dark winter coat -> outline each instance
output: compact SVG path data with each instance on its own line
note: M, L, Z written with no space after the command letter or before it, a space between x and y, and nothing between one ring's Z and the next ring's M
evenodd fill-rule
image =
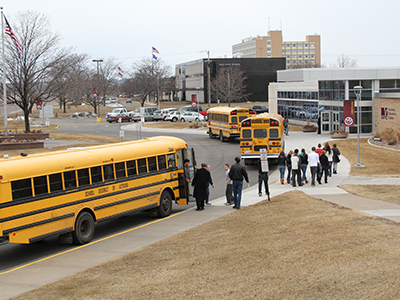
M208 185L210 181L210 172L203 168L197 170L192 181L192 186L194 186L194 192L193 194L196 199L206 200L207 196L207 191Z

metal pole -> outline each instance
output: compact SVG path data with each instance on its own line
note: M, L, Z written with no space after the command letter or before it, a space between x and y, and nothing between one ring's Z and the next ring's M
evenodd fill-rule
M208 106L210 109L211 105L211 98L210 81L210 51L207 51L208 55L208 61L207 70L208 82L207 86L208 84Z
M4 32L4 24L3 7L1 7L2 30L2 56L3 76L3 87L4 115L4 128L5 136L8 136L8 127L7 114L8 116L7 109L7 104L6 85L6 80L5 61L5 51Z
M97 96L95 100L96 101L98 102L98 115L101 119L100 113L100 109L101 105L98 99L99 99L100 84L99 75L99 63L103 62L102 58L97 60L93 60L91 61L97 63L97 81L98 85L97 89ZM104 103L105 106L105 99L103 99ZM97 108L97 105L96 106Z
M361 122L360 105L362 90L362 86L355 86L354 89L355 95L356 93L357 103L357 149L358 161L356 165L353 167L360 169L365 168L365 166L360 163L360 140Z

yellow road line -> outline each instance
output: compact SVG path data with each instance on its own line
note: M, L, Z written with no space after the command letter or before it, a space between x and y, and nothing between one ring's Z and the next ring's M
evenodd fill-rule
M22 269L29 266L45 261L55 257L63 255L83 248L106 240L126 233L145 227L173 217L183 213L182 212L178 212L178 213L172 215L164 218L147 223L115 234L89 243L84 245L79 246L75 248L64 251L32 262L26 264L6 271L0 273L0 276L6 274L10 273L17 270Z

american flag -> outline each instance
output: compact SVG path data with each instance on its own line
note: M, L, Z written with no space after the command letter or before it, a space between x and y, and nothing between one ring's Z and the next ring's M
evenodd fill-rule
M122 76L123 78L124 72L119 66L118 69L118 74L121 78Z
M21 54L22 52L22 48L17 38L13 32L11 27L8 22L4 14L4 18L6 23L6 28L5 33L11 37L15 42L18 49Z
M153 59L157 60L158 58L159 51L154 47L152 47L152 49Z

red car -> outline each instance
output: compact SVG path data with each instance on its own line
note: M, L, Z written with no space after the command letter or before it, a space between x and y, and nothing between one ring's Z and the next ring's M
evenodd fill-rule
M119 118L121 118L121 122L127 121L130 122L132 121L132 117L130 116L126 113L108 113L106 117L106 120L110 123L114 122L118 122Z

